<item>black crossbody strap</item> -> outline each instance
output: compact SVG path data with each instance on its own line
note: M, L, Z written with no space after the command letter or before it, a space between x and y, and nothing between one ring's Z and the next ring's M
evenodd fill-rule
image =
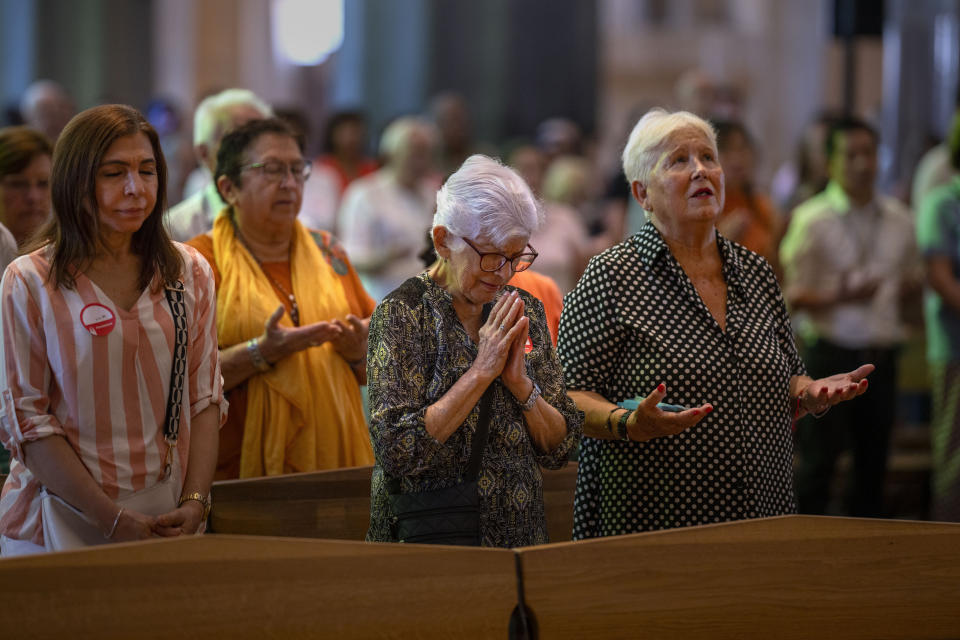
M479 473L483 451L486 447L488 439L491 408L496 382L495 380L487 387L480 401L478 421L471 444L471 454L464 480L468 482L477 480ZM493 304L488 302L482 309L481 325L486 322L492 310Z
M464 480L468 482L478 479L482 456L488 440L491 409L496 381L489 385L481 399L479 407L479 414L476 429L471 444L471 454Z
M187 361L187 344L188 336L183 284L179 280L173 285L167 285L165 289L166 297L174 320L175 341L170 378L170 384L164 424L164 436L169 446L175 446L178 438L180 422L184 379Z

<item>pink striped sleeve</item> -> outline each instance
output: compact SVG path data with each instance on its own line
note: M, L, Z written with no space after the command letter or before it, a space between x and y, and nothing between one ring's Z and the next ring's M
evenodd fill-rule
M204 258L192 247L185 247L185 270L191 271L194 306L189 328L189 332L191 336L188 357L190 414L192 418L212 404L220 406L220 426L225 422L227 413L227 402L224 396L215 318L216 313L215 290L212 269Z
M54 415L50 414L50 400L46 390L52 378L46 355L46 346L40 309L15 262L6 272L0 285L0 337L2 341L2 366L0 372L0 433L5 446L17 460L24 460L21 444L54 435L65 435L63 427Z

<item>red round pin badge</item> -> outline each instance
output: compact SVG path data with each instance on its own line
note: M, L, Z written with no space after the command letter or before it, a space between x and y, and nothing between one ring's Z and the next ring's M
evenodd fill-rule
M82 308L80 318L83 326L94 336L103 336L109 334L114 328L116 324L116 317L112 310L105 306L98 303L91 303Z
M524 351L525 354L529 354L533 349L532 339L528 336L525 344Z

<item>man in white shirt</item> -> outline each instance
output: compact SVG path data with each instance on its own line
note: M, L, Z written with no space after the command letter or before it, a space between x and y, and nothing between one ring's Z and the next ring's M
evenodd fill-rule
M432 168L436 135L432 125L418 118L402 117L390 124L385 130L380 143L380 151L386 162L384 167L371 175L355 180L345 192L338 216L338 227L342 243L362 281L365 289L378 302L407 279L422 271L423 265L418 256L423 247L423 238L432 221L439 181Z
M890 434L895 414L897 349L907 336L900 309L906 292L916 291L920 281L919 259L915 247L912 214L899 201L875 193L878 137L876 131L862 120L848 119L834 123L826 140L830 182L825 190L797 207L779 252L785 273L784 294L793 311L809 374L816 379L835 372L852 370L867 361L876 365L868 392L853 401L836 407L819 420L805 419L798 424L798 441L801 463L797 478L798 506L803 513L826 513L836 457L846 444L852 445L852 470L846 486L846 509L851 516L883 517L882 499Z
M269 106L252 92L245 89L231 88L206 98L198 105L194 118L194 150L203 171L207 174L208 180L205 187L169 209L166 215L166 223L172 238L177 241L185 242L212 229L214 219L225 205L219 195L212 178L216 165L216 158L220 143L225 134L251 120L270 117L273 113Z

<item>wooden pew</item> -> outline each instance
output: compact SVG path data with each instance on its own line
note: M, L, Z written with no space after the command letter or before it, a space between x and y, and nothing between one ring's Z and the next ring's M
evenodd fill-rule
M789 516L776 518L510 550L363 543L346 541L215 535L115 545L77 552L0 559L0 589L12 638L162 638L439 637L488 638L507 637L510 614L521 597L515 567L520 566L523 598L539 632L531 638L815 638L956 638L960 633L960 524Z
M213 507L210 520L210 531L214 533L284 536L348 540L363 540L369 524L369 498L371 466L346 469L243 480L223 481L215 483L212 491ZM544 471L544 496L548 529L552 541L569 540L572 532L573 514L573 498L577 467L576 463L570 463L559 471Z
M537 621L541 638L619 637L628 638L843 638L847 639L900 638L959 638L960 630L960 524L799 516L774 518L519 549L525 600Z
M178 539L113 545L88 550L0 560L0 590L6 616L2 624L5 638L231 639L296 638L505 638L516 601L515 555L509 550L477 549L262 537L208 535Z
M215 482L212 488L212 509L210 517L210 532L217 533L283 536L363 541L369 524L371 466L354 468L251 479Z

